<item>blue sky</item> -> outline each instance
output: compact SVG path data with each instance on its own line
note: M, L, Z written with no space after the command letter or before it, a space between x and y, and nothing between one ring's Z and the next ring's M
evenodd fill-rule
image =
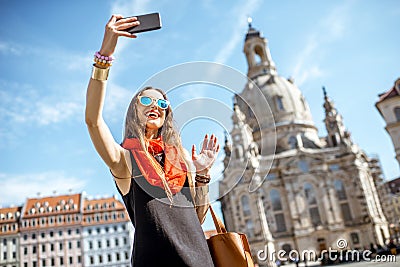
M394 149L389 136L384 129L384 122L374 105L379 94L391 88L400 74L400 36L398 31L400 12L400 3L396 0L321 1L317 0L287 1L183 1L23 1L1 0L0 5L0 108L0 206L21 205L27 197L36 197L38 192L45 195L85 191L94 197L117 194L113 181L90 141L84 121L84 105L86 89L91 70L92 56L100 47L105 25L112 13L119 13L125 16L155 12L161 12L163 27L160 31L142 34L135 40L120 40L116 52L117 59L111 70L104 114L114 136L118 142L122 141L122 130L126 109L135 91L153 75L171 66L194 61L207 61L225 64L243 73L247 73L247 64L242 50L247 27L247 16L253 17L253 26L261 31L266 38L279 74L285 77L293 77L309 104L320 136L324 135L322 85L326 86L328 94L334 101L354 142L369 154L378 154L387 180L399 177L399 166L394 157ZM171 103L177 107L191 99L203 97L216 99L227 108L232 108L232 93L212 85L189 85L170 92ZM200 118L185 125L182 134L185 147L189 149L192 143L198 144L205 132L215 132L223 142L223 129L218 121ZM220 175L221 166L218 162L213 170L214 177ZM208 218L205 228L212 228ZM237 89L242 89L244 84L238 84ZM222 152L219 161L224 157Z

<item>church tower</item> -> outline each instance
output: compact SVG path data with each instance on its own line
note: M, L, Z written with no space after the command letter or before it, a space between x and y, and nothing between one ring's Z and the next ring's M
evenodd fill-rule
M247 75L250 80L246 85L243 91L239 96L237 101L239 106L246 116L249 125L252 129L254 138L260 148L262 148L261 154L266 155L272 155L275 150L279 152L299 147L310 148L314 148L321 147L321 140L319 139L317 129L314 124L309 107L304 97L301 92L291 79L287 79L278 75L277 69L271 55L267 39L262 37L261 33L249 24L248 31L245 38L244 49L248 67ZM261 114L265 109L270 110L271 115L261 120L254 115ZM276 138L276 142L272 142ZM260 98L260 91L262 94Z
M270 250L284 250L289 253L293 249L298 251L314 249L317 253L329 248L338 249L337 241L344 238L347 242L347 249L360 249L373 243L383 245L389 235L387 224L375 186L381 175L378 160L370 157L360 148L350 140L350 134L345 129L342 118L324 89L324 97L325 125L327 129L327 136L319 137L308 105L300 90L291 79L287 79L279 75L268 46L268 41L250 23L244 42L244 52L248 67L248 81L241 93L235 95L232 118L233 127L230 133L232 143L225 141L224 177L219 184L220 200L226 225L229 230L243 232L248 236L253 256L267 247ZM261 265L273 266L273 262L255 259ZM255 181L258 186L254 188L250 185Z
M276 75L276 68L271 56L270 51L268 48L268 40L260 36L260 32L253 28L250 21L249 23L249 28L245 40L244 51L248 64L248 71L247 76L252 79L260 75L270 74L271 75Z
M350 133L344 128L343 121L342 117L334 106L334 103L328 98L327 93L325 87L323 87L324 99L324 104L323 106L325 110L325 118L324 120L327 132L327 140L328 146L333 147L340 145L351 146Z

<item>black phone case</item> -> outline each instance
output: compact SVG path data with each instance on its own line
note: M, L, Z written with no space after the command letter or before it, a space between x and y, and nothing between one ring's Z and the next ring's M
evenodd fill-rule
M137 33L149 31L161 29L161 21L159 13L150 13L152 14L148 14L136 16L138 20L140 23L140 25L136 26L127 29L125 30L132 34Z

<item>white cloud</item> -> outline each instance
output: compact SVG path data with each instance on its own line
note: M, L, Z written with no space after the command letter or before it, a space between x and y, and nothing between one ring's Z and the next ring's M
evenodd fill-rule
M318 66L318 62L322 58L323 50L327 48L329 44L341 38L345 32L345 28L349 15L350 8L354 1L348 1L343 5L339 6L332 10L322 21L315 23L315 25L321 25L315 28L315 31L310 33L303 49L299 54L292 72L297 84L300 85L306 81L324 75L324 71Z
M114 14L118 14L127 15L127 14L131 15L135 15L145 13L148 11L149 3L150 5L150 0L142 0L138 1L126 0L118 0L113 2L111 9L111 13Z
M83 99L81 102L70 99L65 99L61 97L54 95L41 96L38 91L28 84L8 83L3 82L0 86L0 119L4 122L11 123L29 123L41 125L47 125L64 121L82 112L83 108Z
M90 52L80 53L66 51L61 48L54 48L39 46L35 46L31 44L21 43L17 43L10 41L0 41L0 53L7 54L11 54L15 56L22 57L33 57L37 59L42 60L46 62L46 64L55 65L59 66L59 62L64 62L63 65L67 70L76 71L82 71L87 70L87 64L90 60L92 56Z
M131 16L145 14L149 12L149 8L150 0L142 0L138 1L126 0L116 0L118 1L114 1L111 7L111 14L120 14L124 16ZM128 45L130 40L126 38L120 38L118 42L118 50L116 50L116 55L120 54Z
M41 125L47 125L53 123L57 123L65 120L79 113L83 109L79 103L69 102L60 102L56 103L50 104L48 103L39 103L37 106L37 112L33 115L33 119L37 121Z
M222 49L218 53L214 61L221 63L225 63L231 57L234 50L242 41L243 37L243 33L245 28L247 24L246 16L255 12L257 8L261 5L262 1L258 0L250 0L245 2L245 4L241 3L234 7L232 11L232 18L234 19L234 23L230 23L234 26L233 32L230 34L231 38L226 41L222 46Z
M8 54L10 53L18 56L22 54L23 50L24 50L22 46L21 48L21 45L13 43L2 41L0 41L0 53Z
M67 176L63 172L55 171L50 172L21 174L10 174L0 173L0 188L2 188L2 192L0 202L3 205L9 205L13 204L18 205L22 204L27 198L36 197L39 192L42 196L51 195L55 191L59 194L67 194L69 190L76 192L82 191L86 183L84 180L74 177Z

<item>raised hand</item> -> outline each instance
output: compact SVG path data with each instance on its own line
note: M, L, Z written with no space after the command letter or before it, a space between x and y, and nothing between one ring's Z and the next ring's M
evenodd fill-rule
M136 38L137 36L126 31L123 31L131 27L136 26L140 24L136 17L125 18L121 15L112 15L112 16L106 25L102 45L100 50L100 54L106 56L110 56L114 53L117 42L119 36L122 36L130 38Z
M192 147L192 159L194 164L196 168L196 173L204 175L208 175L208 173L216 159L220 147L218 143L217 142L217 138L215 137L213 133L209 139L207 134L206 133L201 150L201 151L197 156L196 151L196 147L194 144Z

